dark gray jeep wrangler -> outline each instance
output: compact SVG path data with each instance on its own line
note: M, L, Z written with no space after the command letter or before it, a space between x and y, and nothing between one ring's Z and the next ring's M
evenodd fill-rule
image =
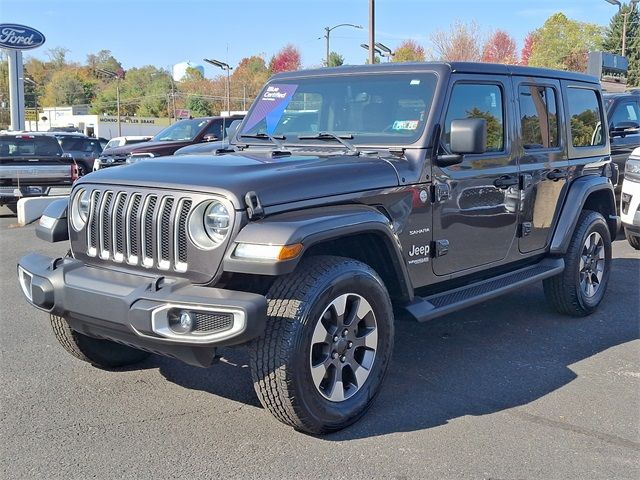
M69 255L55 259L32 253L19 260L18 274L23 293L32 304L50 314L55 335L69 353L98 367L109 368L137 363L153 352L207 368L217 358L217 348L245 344L250 350L252 376L261 403L281 421L305 432L324 433L341 429L362 416L378 393L390 361L394 340L394 306L423 322L541 280L553 308L579 317L593 312L605 294L611 263L611 240L618 228L613 186L618 172L610 163L609 140L599 84L593 77L570 73L499 65L460 63L423 63L344 67L275 75L267 84L244 120L232 145L209 156L166 157L89 174L75 184L68 203L54 203L43 215L36 234L50 241L71 241Z

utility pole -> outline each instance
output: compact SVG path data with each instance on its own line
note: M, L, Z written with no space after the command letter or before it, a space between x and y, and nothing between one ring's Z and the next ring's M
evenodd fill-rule
M226 100L227 112L230 116L230 71L234 68L226 63L217 60L211 59L206 59L205 57L204 61L210 64L218 67L225 71L226 71Z
M623 19L622 43L621 50L621 55L624 57L626 53L626 45L627 27L628 19L629 15L635 11L636 5L640 0L631 0L629 4L629 11L624 13L622 11L623 6L620 0L604 0L613 5L617 5L619 9L619 12Z
M124 77L124 70L120 70L116 72L111 71L99 68L96 68L96 72L100 73L108 77L116 79L116 92L117 114L117 118L118 136L122 136L121 124L120 95L120 79Z
M369 63L373 65L375 62L375 0L369 0Z
M329 66L330 48L330 35L331 31L339 27L347 26L352 27L358 29L364 28L360 25L357 25L349 23L343 23L330 27L325 27L325 33L324 37L326 40L326 47L325 66L327 67Z

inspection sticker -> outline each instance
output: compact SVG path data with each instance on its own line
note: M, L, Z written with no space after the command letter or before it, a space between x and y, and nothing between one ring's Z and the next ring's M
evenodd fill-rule
M415 130L417 129L419 124L419 120L396 120L393 124L392 129L395 130Z

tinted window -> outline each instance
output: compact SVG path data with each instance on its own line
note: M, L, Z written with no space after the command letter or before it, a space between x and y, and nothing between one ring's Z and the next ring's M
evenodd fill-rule
M623 122L631 122L636 124L640 124L640 109L638 103L631 100L621 102L616 106L610 118L609 123L612 127Z
M558 131L558 122L555 91L554 88L538 86L520 86L519 91L520 117L522 141L524 149L554 148L559 146Z
M222 140L226 135L226 129L230 124L234 120L230 119L224 119L218 120L213 121L209 127L205 130L205 135L209 135L211 134L215 135L218 139Z
M504 130L503 109L502 90L498 85L478 84L456 84L453 89L444 125L444 141L447 147L450 145L451 121L459 119L479 118L487 120L487 152L498 152L504 150Z
M0 156L62 156L62 151L56 139L52 137L38 136L2 136L0 139Z
M602 132L601 120L602 118L597 96L596 91L588 89L578 88L567 88L567 94L569 115L571 119L572 144L577 147L592 146L604 145L604 139Z
M90 153L99 153L103 150L98 140L95 140L83 138L66 137L62 137L59 141L64 151L72 151Z
M387 73L383 74L356 74L301 78L269 83L254 103L242 127L242 134L266 133L286 137L286 143L311 143L314 139L299 139L298 136L312 136L320 132L329 132L346 137L351 143L378 144L388 145L412 143L419 138L424 128L437 80L433 73ZM244 137L241 141L252 142L252 138Z

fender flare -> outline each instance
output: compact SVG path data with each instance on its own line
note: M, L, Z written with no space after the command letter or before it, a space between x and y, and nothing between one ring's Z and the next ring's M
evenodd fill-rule
M604 215L613 239L614 239L619 227L619 218L616 213L616 208L614 188L610 181L607 177L603 177L592 175L577 178L571 184L557 222L550 246L550 254L561 255L566 253L578 220L581 211L584 207L588 197L593 193L601 191L606 192L608 200L607 208L611 213Z
M365 205L336 205L282 213L247 224L235 238L224 259L223 270L228 272L275 276L291 273L296 267L306 251L315 245L325 241L353 235L369 233L377 235L384 241L394 273L399 281L403 295L412 298L413 289L402 254L400 242L392 227L389 218L376 208ZM296 258L284 261L241 259L233 256L235 246L239 243L282 245L303 244L303 250Z

